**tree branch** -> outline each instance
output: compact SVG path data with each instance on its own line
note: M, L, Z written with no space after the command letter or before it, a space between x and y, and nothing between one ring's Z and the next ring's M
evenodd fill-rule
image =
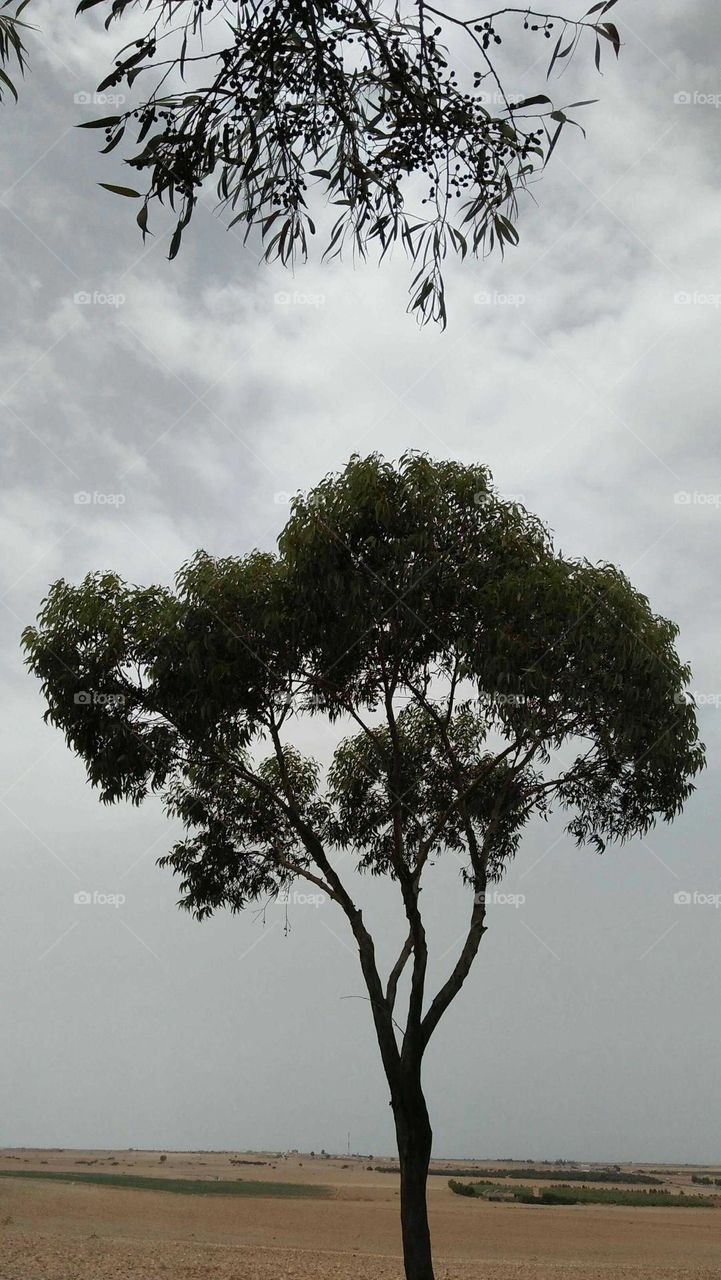
M450 975L433 1000L421 1022L421 1046L425 1049L442 1016L460 990L468 974L479 947L481 939L485 931L485 902L481 900L482 892L476 892L468 933L460 956Z
M398 982L405 966L413 950L413 935L410 930L399 956L389 976L386 991L386 1001L391 1012L394 1008Z
M398 1078L400 1059L391 1016L385 998L376 962L373 939L363 923L362 913L352 900L340 877L326 855L321 838L305 821L299 811L287 773L282 745L271 713L270 728L276 755L286 791L286 802L289 818L300 836L309 854L334 891L332 895L346 914L358 947L360 963L370 999L376 1032L387 1079L391 1083ZM268 787L271 793L275 795L272 788Z

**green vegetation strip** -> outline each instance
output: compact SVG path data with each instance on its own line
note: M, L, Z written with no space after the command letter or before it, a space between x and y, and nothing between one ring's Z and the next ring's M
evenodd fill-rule
M189 1194L234 1195L287 1198L327 1198L332 1194L328 1186L249 1180L219 1180L179 1179L107 1173L71 1172L51 1172L28 1170L1 1170L0 1177L39 1179L125 1188Z
M574 1170L564 1170L528 1167L503 1169L497 1168L478 1170L456 1167L439 1166L429 1168L429 1175L442 1176L453 1178L474 1176L477 1172L487 1178L494 1180L505 1179L544 1180L557 1182L559 1178L569 1181L639 1185L662 1185L662 1179L648 1174L616 1171L612 1169L597 1169L588 1171ZM375 1171L399 1174L399 1166L376 1166ZM696 1177L691 1181L700 1181Z
M638 1185L662 1185L662 1180L649 1174L617 1171L612 1169L576 1170L556 1170L525 1167L509 1169L490 1169L482 1171L490 1179L497 1179L501 1178L543 1180L558 1182L560 1177L566 1182L591 1182Z
M511 1200L519 1203L571 1205L576 1204L605 1204L632 1207L663 1207L716 1208L721 1207L721 1201L718 1197L713 1199L694 1195L680 1195L656 1191L628 1190L620 1188L593 1188L563 1185L556 1185L546 1190L537 1190L528 1186L511 1187L493 1182L459 1182L450 1178L448 1185L453 1192L459 1195L494 1200Z

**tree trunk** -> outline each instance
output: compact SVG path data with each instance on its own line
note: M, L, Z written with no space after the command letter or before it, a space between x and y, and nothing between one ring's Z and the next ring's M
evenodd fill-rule
M434 1280L430 1235L427 1212L426 1186L432 1143L432 1131L420 1082L411 1089L404 1089L393 1105L398 1145L401 1184L400 1195L401 1226L406 1280Z

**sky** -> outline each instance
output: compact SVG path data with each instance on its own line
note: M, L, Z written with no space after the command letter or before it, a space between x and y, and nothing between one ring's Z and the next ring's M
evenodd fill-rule
M290 276L227 230L210 197L202 203L175 262L167 262L167 233L143 244L130 205L96 184L128 181L119 153L99 157L96 134L73 127L99 113L94 91L114 50L94 20L63 17L56 0L33 3L32 67L17 104L1 105L3 287L0 302L2 734L0 738L0 1075L0 1145L346 1151L392 1153L391 1113L357 961L343 918L331 902L295 902L255 912L198 923L177 908L177 884L154 864L178 835L158 805L102 807L60 735L43 723L40 690L23 666L18 640L53 580L112 568L133 583L166 583L199 546L218 556L272 548L288 514L287 500L359 452L395 458L410 448L491 468L498 488L546 520L562 553L619 565L659 612L680 624L679 652L689 663L709 765L680 819L603 856L575 847L559 819L531 824L490 915L475 968L430 1046L424 1075L437 1156L707 1162L721 1160L719 962L721 958L719 564L721 513L718 418L721 395L721 240L718 234L721 80L714 64L721 18L700 1L619 0L622 57L597 76L588 49L553 90L555 102L599 98L582 112L588 136L569 132L520 215L521 245L500 259L448 266L448 330L419 329L405 311L409 269L400 255L383 267L309 263ZM433 981L441 983L459 949L467 909L453 858L440 861L427 893ZM388 967L404 934L392 886L353 880ZM546 87L536 45L512 50L508 84L529 95ZM316 719L310 742L322 760L325 740Z

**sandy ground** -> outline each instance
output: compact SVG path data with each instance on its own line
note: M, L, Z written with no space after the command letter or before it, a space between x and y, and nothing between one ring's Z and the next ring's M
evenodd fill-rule
M232 1164L226 1153L170 1153L161 1166L158 1153L0 1151L0 1169L128 1172L176 1177L242 1178L321 1183L332 1188L331 1200L191 1196L18 1179L0 1179L0 1280L336 1280L402 1280L398 1218L398 1184L395 1175L368 1170L366 1159L314 1159L307 1156L234 1155L234 1159L265 1160L267 1165ZM441 1177L430 1179L429 1198L438 1280L695 1280L721 1280L721 1209L631 1209L601 1206L541 1207L482 1202L452 1196ZM669 1174L668 1184L692 1192L689 1170Z

